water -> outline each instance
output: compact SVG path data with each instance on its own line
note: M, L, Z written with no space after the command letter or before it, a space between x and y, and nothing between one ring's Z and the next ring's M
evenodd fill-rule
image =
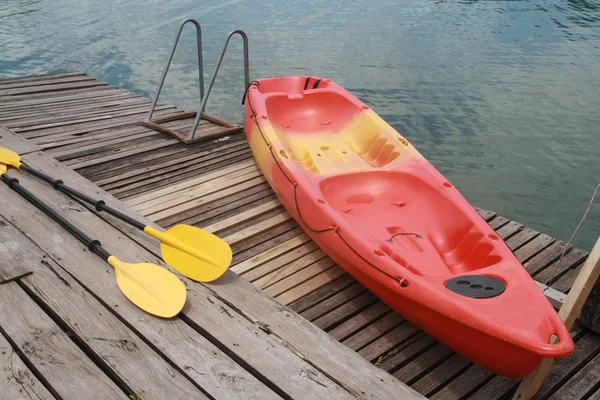
M170 0L136 1L0 0L0 78L72 70L85 72L107 82L148 96L153 94L179 21L190 16L199 19L203 27L207 82L227 32L240 28L250 36L251 77L302 74L331 78L358 96L403 134L475 205L497 212L538 230L566 241L577 224L600 177L600 4L592 1L539 0L535 1L378 1L216 1ZM243 113L240 102L243 91L241 48L238 37L232 43L208 105L209 112L241 122ZM190 27L183 36L161 99L188 109L199 105L195 68L195 38ZM600 232L600 198L574 243L589 250Z

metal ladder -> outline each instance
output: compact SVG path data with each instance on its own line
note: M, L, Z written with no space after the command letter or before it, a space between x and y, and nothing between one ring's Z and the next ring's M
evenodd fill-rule
M210 94L214 85L217 75L231 38L237 34L241 36L243 41L244 71L245 89L249 86L249 71L248 38L246 33L241 30L234 30L229 33L214 68L213 73L205 95L204 90L203 60L202 47L201 25L196 19L186 19L180 24L167 61L164 68L149 112L145 122L151 122L153 113L157 103L169 69L180 38L182 31L186 24L191 23L195 26L196 30L198 59L198 67L201 104L199 110L196 114L196 119L187 140L194 139L198 125L203 115Z

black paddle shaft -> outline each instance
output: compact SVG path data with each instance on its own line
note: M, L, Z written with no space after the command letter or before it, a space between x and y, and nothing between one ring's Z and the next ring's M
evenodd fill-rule
M81 200L95 207L95 208L99 213L103 211L143 231L146 225L119 211L111 207L107 206L103 200L97 200L92 198L87 195L76 190L64 184L63 180L57 180L39 171L32 168L25 164L21 164L20 168L34 176L49 183L57 190Z
M0 177L9 187L18 193L29 202L44 212L68 231L80 241L87 246L89 250L106 260L111 256L101 245L101 243L97 240L92 239L76 227L45 203L22 186L17 179L8 177L5 173Z

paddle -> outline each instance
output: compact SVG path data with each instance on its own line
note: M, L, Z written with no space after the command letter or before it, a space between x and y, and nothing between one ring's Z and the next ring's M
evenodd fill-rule
M161 242L160 248L162 256L165 262L184 275L196 281L209 282L219 278L230 266L232 259L232 251L227 243L215 235L199 228L183 224L177 225L163 232L142 223L106 205L104 201L94 199L66 185L60 180L56 180L40 171L36 170L21 162L21 157L13 151L5 148L0 148L0 162L25 171L49 183L57 190L74 197L94 206L97 211L104 211L155 238Z
M138 263L134 264L123 262L103 248L98 240L92 239L68 221L45 203L22 186L17 179L11 178L6 175L6 165L0 163L0 179L29 202L44 212L79 240L86 245L91 252L101 257L115 268L116 280L119 288L128 299L137 306L148 313L167 318L173 317L179 313L185 304L187 294L186 289L182 282L171 272L154 264L148 263Z

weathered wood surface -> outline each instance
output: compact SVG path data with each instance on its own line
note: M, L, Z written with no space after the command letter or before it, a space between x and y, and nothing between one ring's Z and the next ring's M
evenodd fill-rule
M86 344L86 351L94 353L94 359L126 386L130 393L150 398L163 398L171 396L183 398L192 396L202 398L202 393L180 373L176 371L159 355L117 318L106 310L105 306L95 299L56 262L5 220L0 218L5 223L0 230L0 234L18 244L28 256L28 260L21 257L22 251L5 254L5 259L12 263L24 263L35 267L33 274L21 280L21 284L38 303L51 310L53 315L61 321L63 328L67 327L74 337ZM61 229L51 229L53 223L48 219L45 234L50 236L49 243L54 243L55 248L67 246L60 263L65 264L72 260L89 269L105 269L105 265L101 259L91 254L75 242L71 243L63 241ZM77 204L71 204L67 207L77 208ZM108 284L108 280L102 280L101 284ZM31 212L38 212L31 206Z
M404 393L408 397L417 395L388 374L371 366L357 355L300 317L282 307L243 280L230 273L216 284L207 286L188 282L188 303L179 322L192 328L189 335L203 336L251 371L275 393L294 398L321 398L328 395L337 398L385 398L394 393ZM70 258L65 248L82 246L65 236L63 246L56 246L50 238L60 235L61 229L46 221L46 217L32 210L18 218L12 217L25 205L16 206L12 205L0 211L5 216L54 259L61 260L61 265L81 283L126 320L139 332L149 336L152 330L156 331L156 322L139 322L142 313L124 300L116 302L120 295L114 284L100 281L92 266L110 272L110 267L100 265L82 255L77 258L86 260L87 268L63 260ZM60 207L61 213L81 227L97 233L108 250L119 249L134 259L154 259L159 252L156 242L119 224L123 232L118 234L100 218L90 212L83 212L81 206L72 203ZM40 154L30 154L25 161L33 167L49 173L88 193L106 199L114 206L116 201L80 176L50 158ZM65 198L50 187L22 173L21 182L51 204L59 205ZM164 333L147 338L153 342L170 340ZM154 250L155 256L146 252L129 238L134 238L146 247ZM169 354L169 348L160 348L175 363L181 362ZM5 188L0 188L1 195L16 196ZM195 368L196 364L180 363L181 370L190 365ZM43 225L47 232L42 234L39 227Z
M228 139L185 145L181 143L170 144L168 136L161 137L138 123L145 115L138 113L123 115L136 110L140 97L115 88L100 86L88 90L75 88L58 92L47 92L17 95L10 101L0 101L0 118L10 118L16 129L22 124L23 134L84 176L164 227L185 223L206 228L233 242L234 262L232 270L312 321L317 321L337 339L372 362L380 361L380 368L414 385L436 398L466 398L497 399L509 397L519 382L492 375L463 360L377 301L364 294L365 290L340 268L328 262L293 220L289 218L260 174L252 175L253 160L243 135L232 135ZM555 306L562 301L561 292L567 292L588 253L570 248L551 283L554 266L565 244L486 210L477 211L506 242L534 278L552 287L546 292L556 294ZM556 362L551 372L552 382L545 381L542 390L546 399L554 393L592 359L577 349L576 355ZM263 323L287 311L269 305L263 310L254 310L245 317ZM579 347L598 353L598 347L590 345L596 337L584 329L574 332ZM254 293L231 294L220 288L213 294L227 304L245 304L243 296ZM164 123L176 129L189 129L192 124L173 121ZM157 116L173 113L173 107L165 106ZM90 119L86 122L62 124L71 116L74 121ZM117 118L93 120L116 112ZM177 200L180 195L189 198L191 205ZM140 240L133 231L124 230L127 236ZM161 205L162 199L171 203L168 208ZM145 245L152 250L154 245L146 240ZM229 282L229 274L222 282ZM19 115L8 115L16 110Z
M124 392L113 382L91 361L32 299L20 288L18 284L13 282L0 286L0 326L3 334L8 337L35 369L39 372L58 395L63 398L118 399L122 399Z
M54 400L55 398L18 356L17 352L1 333L0 336L0 387L2 391L2 396L8 399Z
M17 153L21 155L40 150L37 146L20 136L14 134L9 130L1 125L0 126L0 139L3 143L3 147L9 148Z
M25 276L33 271L34 267L40 260L30 253L29 249L17 238L5 233L8 225L6 220L0 218L0 285L16 280Z

